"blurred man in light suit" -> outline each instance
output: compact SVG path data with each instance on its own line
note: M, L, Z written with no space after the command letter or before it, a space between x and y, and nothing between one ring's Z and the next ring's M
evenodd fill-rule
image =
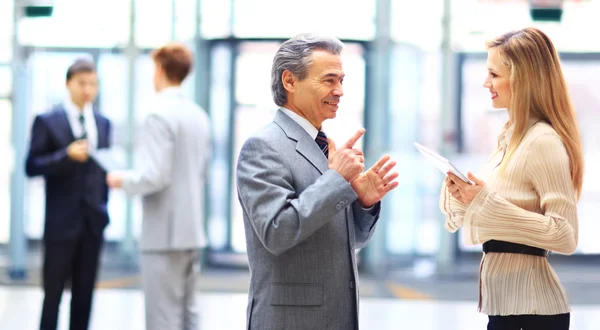
M141 254L142 283L145 297L146 330L167 330L198 329L198 320L195 302L195 281L199 267L199 252L206 244L203 216L204 187L211 151L209 119L205 111L191 101L184 98L179 86L192 69L193 55L185 46L173 43L154 51L152 55L155 63L154 85L158 95L149 114L145 120L141 145L143 159L138 169L125 172L112 172L107 175L107 184L113 188L123 188L128 195L143 195L143 220L140 246Z
M251 275L247 312L247 328L254 330L349 330L358 329L358 278L355 250L366 245L373 234L380 211L380 200L399 184L393 180L399 175L391 171L396 164L386 155L364 173L364 155L354 145L365 131L361 128L345 143L336 147L321 129L324 120L335 118L342 93L344 75L340 54L344 45L337 39L308 35L299 35L285 42L276 53L272 67L271 84L274 101L280 108L272 122L246 141L241 150L237 166L238 196L242 207Z

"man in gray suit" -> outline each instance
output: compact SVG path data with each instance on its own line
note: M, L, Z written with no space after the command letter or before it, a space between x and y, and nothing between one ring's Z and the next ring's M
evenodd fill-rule
M142 139L140 143L143 159L138 169L124 173L112 172L107 175L107 183L114 188L122 187L129 195L138 194L143 196L143 220L140 246L141 257L142 283L145 297L146 330L165 330L198 329L197 313L195 303L195 279L198 272L199 250L206 245L203 218L204 185L210 156L210 130L208 117L204 111L194 103L184 98L179 86L189 73L192 67L193 55L185 46L178 44L169 44L155 51L152 55L155 63L154 85L158 93L154 106L145 120Z
M324 120L335 118L341 96L344 76L340 54L344 45L337 39L304 34L286 41L277 52L273 61L271 81L274 101L280 108L273 121L246 141L241 150L237 166L237 183L238 195L243 211L247 248L251 274L247 312L247 328L254 330L349 330L358 328L358 279L355 250L366 245L373 234L380 210L380 200L399 184L393 180L399 175L390 171L396 164L386 155L364 173L364 155L354 145L365 131L361 129L348 141L337 148L320 129Z

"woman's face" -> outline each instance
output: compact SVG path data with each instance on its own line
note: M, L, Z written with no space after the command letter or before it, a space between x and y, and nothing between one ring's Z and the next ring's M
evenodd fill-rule
M487 65L488 69L488 73L483 85L483 87L489 89L491 94L492 104L493 108L508 108L511 99L510 84L510 69L504 65L501 56L495 48L488 50Z

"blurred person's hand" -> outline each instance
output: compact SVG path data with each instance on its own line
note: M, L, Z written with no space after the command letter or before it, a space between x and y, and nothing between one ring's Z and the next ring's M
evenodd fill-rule
M124 173L119 171L113 171L106 174L106 182L109 187L117 189L117 188L121 188L123 184L123 181Z
M357 200L360 205L365 208L371 207L378 202L389 192L398 186L398 182L394 181L398 176L398 172L389 172L395 167L396 162L390 160L390 155L386 155L381 158L370 168L365 172L360 174L355 180L350 183L352 187L358 196Z
M67 148L67 154L69 158L75 161L83 163L87 161L88 157L88 144L87 140L76 140L70 144Z
M468 179L472 181L474 184L467 183L458 178L457 176L450 172L447 173L449 179L454 182L454 186L458 188L452 188L458 191L459 199L464 205L469 205L478 194L483 188L485 184L485 182L476 177L469 171L467 175ZM451 192L454 197L456 193Z

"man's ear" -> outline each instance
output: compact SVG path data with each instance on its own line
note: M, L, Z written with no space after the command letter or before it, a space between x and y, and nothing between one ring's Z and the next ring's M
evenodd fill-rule
M295 75L290 71L288 70L284 70L282 74L282 84L286 91L291 92L289 93L294 92L295 88L295 84L297 80Z

